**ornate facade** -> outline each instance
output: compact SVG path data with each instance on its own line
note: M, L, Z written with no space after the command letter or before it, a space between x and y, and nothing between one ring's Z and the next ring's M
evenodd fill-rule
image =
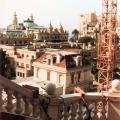
M28 33L29 31L28 35L32 33L33 35L34 33L34 40L41 42L67 42L68 40L68 32L65 30L64 29L62 25L61 24L59 28L53 28L52 24L50 23L49 27L47 28L42 28L44 27L38 28L34 28L28 29Z
M40 42L67 42L68 40L68 32L64 29L62 25L61 24L59 28L54 28L50 22L50 24L48 28L45 28L47 27L37 25L34 21L34 19L32 15L26 20L25 19L22 23L18 23L18 21L16 13L14 13L12 24L11 24L7 26L7 30L5 31L4 32L5 35L11 37L11 36L14 37L22 37L20 36L24 37L22 36L30 37L34 37L34 40Z

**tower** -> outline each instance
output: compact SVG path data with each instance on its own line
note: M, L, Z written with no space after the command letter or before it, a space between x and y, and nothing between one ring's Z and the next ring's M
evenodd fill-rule
M48 31L51 33L53 30L53 25L52 27L51 20L49 26Z
M63 33L64 33L64 30L62 25L60 23L60 32Z
M34 21L33 16L31 13L29 20L30 19L32 21Z
M110 84L110 80L111 82L113 76L112 75L115 64L115 59L116 37L115 30L116 32L116 24L117 8L117 0L102 0L102 23L101 28L100 39L98 41L98 64L97 62L98 70L98 81L101 86L100 90L108 90Z
M18 20L17 17L16 12L14 12L13 21L13 25L17 25L18 24Z

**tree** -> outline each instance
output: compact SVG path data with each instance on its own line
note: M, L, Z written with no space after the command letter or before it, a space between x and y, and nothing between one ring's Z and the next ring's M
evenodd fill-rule
M75 28L72 32L74 40L78 40L79 31L76 29Z
M10 61L9 61L5 51L2 50L4 49L0 49L0 73L1 75L10 79L12 74L10 73L12 73L10 63Z
M3 51L3 49L0 49L0 74L4 76L5 76L5 72L6 60L6 52Z
M95 39L91 37L87 36L83 37L80 37L78 42L83 43L85 43L85 45L88 45L89 41L93 46L94 44Z

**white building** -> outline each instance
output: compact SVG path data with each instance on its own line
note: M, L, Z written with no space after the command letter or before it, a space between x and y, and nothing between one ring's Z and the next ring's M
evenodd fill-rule
M90 71L90 67L84 67L82 64L82 56L81 58L80 54L76 54L73 52L68 52L64 50L57 50L59 51L51 52L47 52L45 53L34 62L33 61L34 71L34 80L36 80L45 81L46 83L50 82L54 83L58 86L59 85L63 87L63 94L68 93L69 93L73 92L74 88L74 86L79 85L83 82L83 83L90 82L92 76Z

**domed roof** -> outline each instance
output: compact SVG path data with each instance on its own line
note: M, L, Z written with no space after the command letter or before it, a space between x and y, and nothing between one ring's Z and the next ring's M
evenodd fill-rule
M28 18L28 19L23 22L23 24L26 28L30 28L37 27L39 26L35 23L34 24L34 20L32 20Z
M23 23L26 28L29 28L38 27L38 25L32 21L26 20L28 21L24 21L24 23Z

